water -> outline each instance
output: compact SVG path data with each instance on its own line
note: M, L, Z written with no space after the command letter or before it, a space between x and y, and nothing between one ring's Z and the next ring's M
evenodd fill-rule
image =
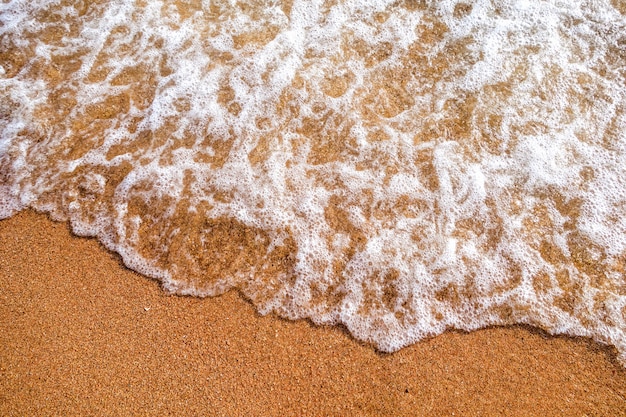
M264 314L272 312L291 319L308 317L316 323L345 325L356 338L389 352L451 328L470 330L494 324L527 323L552 333L588 336L615 347L626 361L626 5L622 0L604 1L349 1L88 1L6 0L0 6L0 217L5 218L27 207L50 213L54 219L70 221L75 234L97 237L108 248L120 254L127 266L161 281L168 292L210 297L237 287Z

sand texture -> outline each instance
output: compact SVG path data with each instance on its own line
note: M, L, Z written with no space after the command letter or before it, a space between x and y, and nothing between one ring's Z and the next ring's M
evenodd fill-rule
M74 237L66 224L52 222L45 216L26 211L0 223L0 416L55 415L515 415L626 415L626 371L616 362L614 350L582 338L550 337L540 331L521 327L492 328L468 334L453 331L391 354L381 354L357 342L339 328L318 328L305 321L291 322L273 317L260 317L249 303L233 292L214 299L168 296L156 283L125 268L114 254L108 252L94 240Z

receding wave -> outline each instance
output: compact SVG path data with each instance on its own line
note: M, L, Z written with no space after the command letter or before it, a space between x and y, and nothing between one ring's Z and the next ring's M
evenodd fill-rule
M528 323L554 333L588 336L614 346L626 359L626 6L622 0L569 2L378 0L161 1L121 0L115 1L9 0L0 6L0 218L29 207L70 222L76 234L97 237L130 267L160 280L167 291L209 297L237 287L261 312L346 326L355 337L388 352L450 328L470 330L494 324Z

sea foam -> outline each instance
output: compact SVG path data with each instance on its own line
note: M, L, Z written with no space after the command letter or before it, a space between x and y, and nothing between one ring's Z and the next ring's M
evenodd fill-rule
M86 2L13 0L0 4L0 218L29 207L70 222L76 234L96 237L133 269L160 280L168 292L211 297L236 287L262 312L346 326L355 337L388 352L452 328L471 330L490 325L526 323L556 334L583 335L616 347L623 361L626 348L626 18L619 2L431 1L119 1Z

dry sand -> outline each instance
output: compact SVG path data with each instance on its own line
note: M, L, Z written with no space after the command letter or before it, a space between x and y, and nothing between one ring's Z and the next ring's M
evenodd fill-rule
M391 354L380 354L354 340L340 328L319 328L305 321L292 322L258 315L250 304L233 292L212 300L166 295L155 282L126 269L117 258L94 240L73 237L66 224L54 223L42 215L26 211L0 223L0 416L54 415L504 415L626 415L626 371L616 362L614 350L581 338L552 337L525 327L492 328L470 333L451 332Z

